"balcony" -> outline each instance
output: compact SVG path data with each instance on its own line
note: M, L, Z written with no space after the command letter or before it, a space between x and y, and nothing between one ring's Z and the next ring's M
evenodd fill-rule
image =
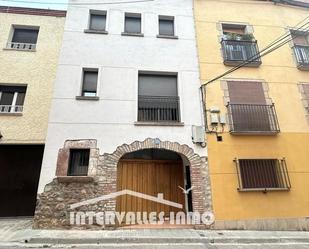
M8 41L6 49L7 48L8 49L16 50L29 51L35 51L36 49L36 44L26 43L9 42Z
M243 40L222 40L221 42L223 54L224 64L228 66L236 66L243 62L248 60L249 59L253 61L249 62L246 66L253 67L257 67L261 64L261 60L259 56L259 50L257 45L257 41Z
M179 97L171 96L150 96L138 95L138 122L144 122L167 123L179 123L180 121L179 101Z
M0 114L21 114L23 111L23 106L17 105L0 105Z
M283 157L283 159L235 159L236 168L238 180L238 191L242 192L255 191L261 191L265 192L270 191L288 191L291 189L291 185L287 167L286 161Z
M303 70L309 70L309 46L299 45L295 45L294 47L294 51L297 63L297 65L298 69Z
M274 104L270 105L244 104L228 104L227 109L228 107L228 116L230 128L230 133L237 135L245 134L260 135L274 135L280 132L277 116Z

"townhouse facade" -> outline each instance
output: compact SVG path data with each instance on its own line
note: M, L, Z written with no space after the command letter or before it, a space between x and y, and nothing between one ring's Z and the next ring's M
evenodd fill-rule
M183 211L194 211L203 212L212 210L211 194L207 163L207 153L203 125L203 111L200 92L200 78L194 24L192 1L182 0L157 0L152 2L78 5L79 1L73 1L69 4L55 86L38 194L38 202L34 222L35 228L74 228L68 218L71 204L127 189L150 195L163 194L165 199L182 204ZM105 200L94 204L78 208L74 211L92 211L96 212L113 211L149 211L172 211L170 207L132 197L127 196L116 199ZM187 189L194 186L191 194L186 195L181 188ZM88 226L94 229L103 229L99 226Z
M309 202L308 194L309 170L308 158L309 148L309 91L309 60L308 3L293 1L228 1L194 0L194 8L201 77L207 123L206 127L209 169L212 191L214 213L216 217L215 229L288 230L308 230ZM282 36L280 42L288 41L285 45L262 57L265 48ZM220 75L245 61L249 63L235 71L216 79Z
M48 119L56 71L66 12L50 10L0 6L0 42L1 46L0 57L0 172L0 194L2 198L0 209L0 217L33 216L35 208L37 191L47 129Z

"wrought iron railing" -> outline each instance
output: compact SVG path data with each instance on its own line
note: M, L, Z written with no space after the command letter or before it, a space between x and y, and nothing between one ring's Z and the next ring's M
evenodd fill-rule
M228 110L228 115L230 128L230 132L235 133L248 133L248 134L252 133L256 134L261 133L261 134L268 133L276 133L280 132L280 130L276 112L274 104L270 105L252 104L233 104L229 103L227 106Z
M297 62L298 67L301 68L301 67L305 67L309 68L309 46L295 45L294 47L294 51Z
M0 113L22 113L23 111L23 106L17 105L0 105Z
M143 122L180 122L179 99L179 97L171 96L146 96L138 95L138 121Z
M7 44L7 48L10 49L22 50L29 51L35 51L36 49L36 44L26 43L20 43L12 42L8 42Z
M235 65L245 61L250 60L249 66L257 66L261 64L261 58L260 60L259 50L257 45L257 41L234 40L233 40L222 40L221 42L224 60L224 64L229 65Z
M236 168L238 180L239 187L238 188L239 191L260 191L283 190L290 190L291 186L290 180L286 163L286 161L283 157L283 159L235 159Z

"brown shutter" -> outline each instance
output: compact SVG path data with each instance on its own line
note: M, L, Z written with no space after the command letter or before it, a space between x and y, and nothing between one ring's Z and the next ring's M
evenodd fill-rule
M261 82L243 82L229 81L228 84L229 95L230 99L230 103L235 104L266 104L265 96L264 94L264 90Z
M293 41L295 45L301 45L305 46L309 45L309 43L306 36L304 35L298 35L294 34Z
M230 109L232 118L233 126L234 131L239 132L253 132L270 131L271 129L268 110L268 106L266 106L266 101L263 87L261 82L236 82L228 82L228 86L230 101Z

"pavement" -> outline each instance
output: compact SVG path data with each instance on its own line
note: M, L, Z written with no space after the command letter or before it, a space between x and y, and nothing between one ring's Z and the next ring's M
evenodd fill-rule
M110 231L58 230L32 230L32 219L0 219L0 249L39 248L51 248L55 249L66 248L94 249L99 248L122 249L126 248L131 249L169 249L173 248L182 249L260 249L309 249L309 232L252 231L227 231L183 229L122 229Z

